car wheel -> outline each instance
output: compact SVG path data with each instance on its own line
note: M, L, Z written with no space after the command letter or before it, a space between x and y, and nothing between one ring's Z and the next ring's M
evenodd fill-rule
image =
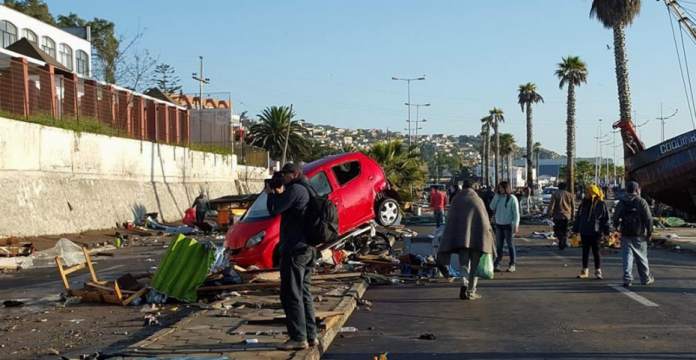
M386 198L380 202L377 208L376 215L376 220L380 225L385 226L390 226L396 223L399 218L400 212L399 205L397 201L391 198Z

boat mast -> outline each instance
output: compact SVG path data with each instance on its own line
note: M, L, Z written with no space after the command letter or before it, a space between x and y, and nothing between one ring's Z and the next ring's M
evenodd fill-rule
M671 10L678 18L678 22L689 32L692 37L696 40L696 28L694 24L691 19L684 15L679 5L676 0L663 0L670 11Z

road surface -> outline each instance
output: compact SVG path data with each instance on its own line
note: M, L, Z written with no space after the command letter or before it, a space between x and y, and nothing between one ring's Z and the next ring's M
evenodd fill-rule
M415 359L604 359L696 359L696 254L657 250L649 252L656 283L650 286L635 285L627 292L622 286L621 256L618 251L604 256L605 280L575 279L581 268L579 248L562 252L544 245L549 241L518 240L518 244L524 246L520 251L516 274L502 273L494 280L479 282L479 292L484 298L476 301L458 300L459 284L441 284L385 286L372 286L364 296L374 304L369 312L363 309L354 313L346 325L358 328L358 333L345 333L338 337L323 358L329 360L370 359L381 353L389 352L388 360ZM437 340L418 340L419 335L428 333L434 334Z

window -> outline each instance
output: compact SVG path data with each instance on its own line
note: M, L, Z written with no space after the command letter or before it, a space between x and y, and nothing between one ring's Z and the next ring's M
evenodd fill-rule
M266 219L270 217L267 207L267 194L262 191L258 197L247 211L241 221L245 223L258 221Z
M60 49L59 56L60 54L59 62L67 68L71 70L73 70L73 52L71 48L67 45L65 44L60 44Z
M337 180L340 185L342 186L356 178L360 175L360 165L359 161L352 161L333 167L332 169Z
M79 50L76 53L76 57L77 73L84 76L88 76L89 74L89 58L86 52Z
M56 57L56 47L55 43L50 37L44 36L42 39L41 47L43 51L47 53L47 54L55 59Z
M317 194L319 196L324 196L330 194L332 190L326 174L322 171L315 175L309 180L310 184Z
M17 41L17 28L13 24L6 20L0 20L0 44L2 48L5 48Z
M36 45L38 45L38 38L36 34L32 30L28 29L24 29L22 33L22 37L25 38L29 41Z

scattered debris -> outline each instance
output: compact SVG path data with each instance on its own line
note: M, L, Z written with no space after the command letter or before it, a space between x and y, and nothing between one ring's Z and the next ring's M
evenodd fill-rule
M341 333L349 333L358 332L358 329L354 327L341 327L339 331Z
M9 308L10 307L20 307L24 305L25 303L26 302L15 300L7 300L3 302L3 304L4 306Z
M155 326L159 326L161 325L159 321L155 315L146 315L144 318L144 325L142 326L150 327Z
M433 334L428 333L420 335L419 339L424 340L436 340L436 336Z

